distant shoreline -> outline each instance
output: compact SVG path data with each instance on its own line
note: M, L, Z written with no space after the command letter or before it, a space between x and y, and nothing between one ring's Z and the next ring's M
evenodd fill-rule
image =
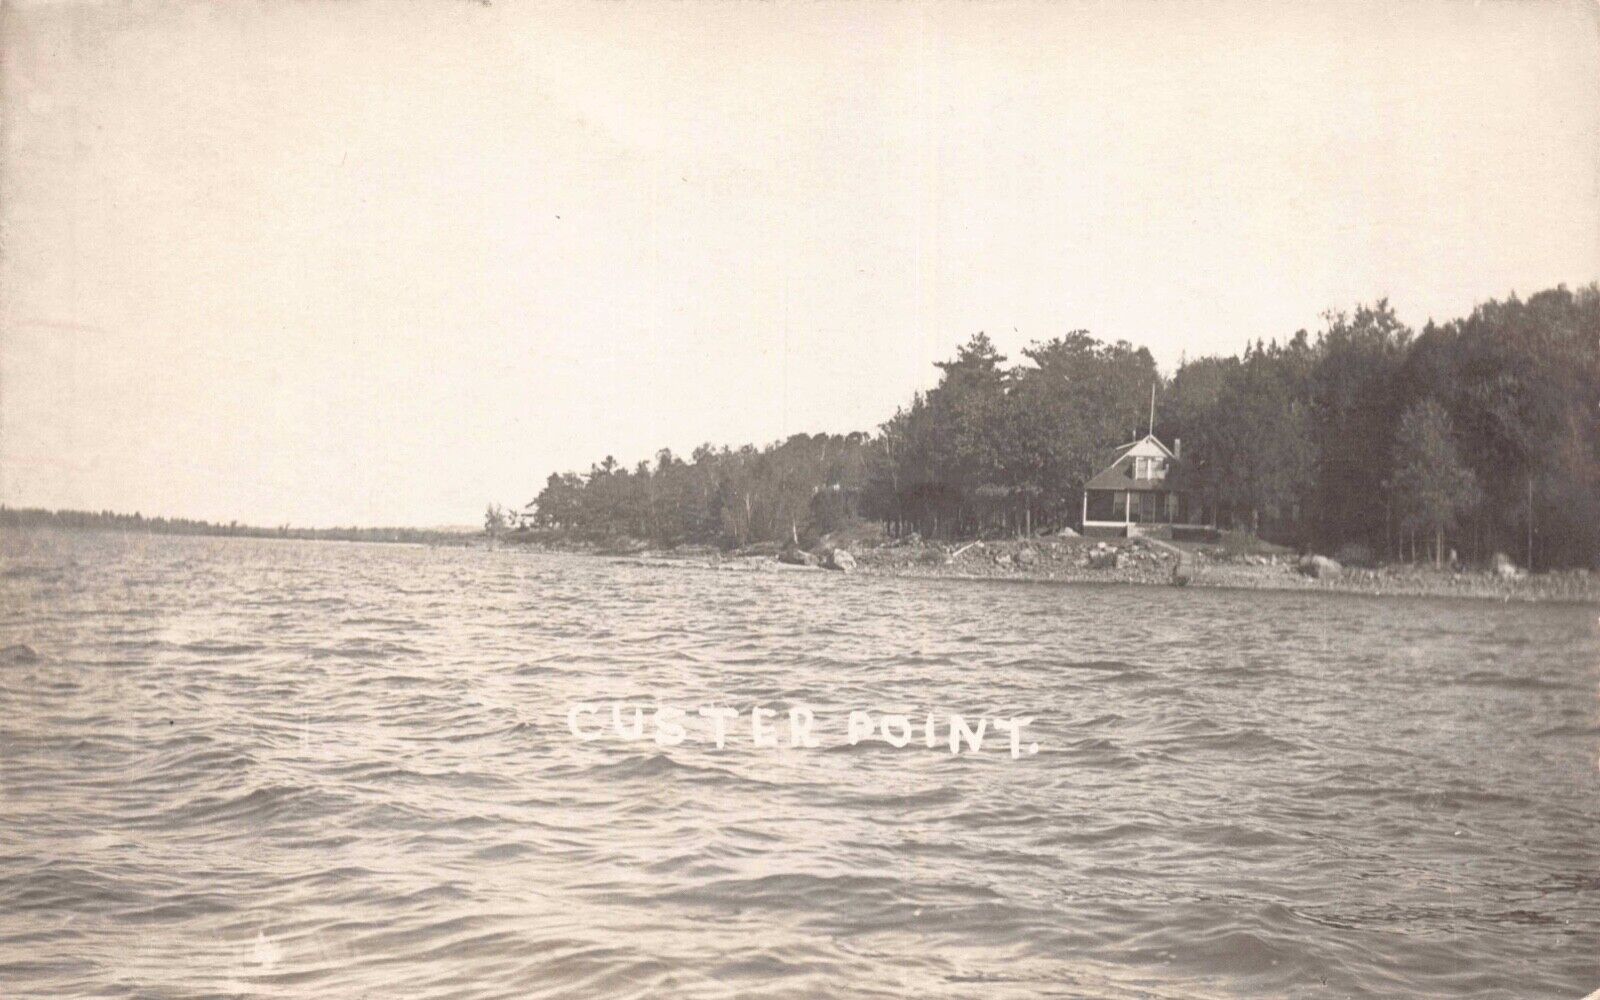
M31 528L138 535L174 535L204 537L224 537L464 546L484 543L485 535L474 529L453 530L436 528L373 527L297 528L286 525L273 528L233 523L223 524L184 518L144 517L140 514L123 514L107 511L97 512L0 506L0 528L13 529Z

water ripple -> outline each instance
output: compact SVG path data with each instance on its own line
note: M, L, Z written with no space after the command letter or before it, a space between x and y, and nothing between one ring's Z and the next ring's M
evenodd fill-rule
M795 574L752 576L629 562L466 549L41 533L0 539L0 992L7 996L849 998L1578 997L1600 986L1600 782L1599 643L1590 609L1123 587L1007 585ZM565 710L575 702L738 708L722 750L702 734L676 745L616 740L605 712L592 743L571 738ZM1013 760L991 728L984 752L956 757L922 742L926 712L1029 717L1041 752ZM918 728L909 747L845 740L845 718L856 709L907 715ZM790 748L783 708L813 706L820 748ZM751 746L750 705L777 708L778 747Z

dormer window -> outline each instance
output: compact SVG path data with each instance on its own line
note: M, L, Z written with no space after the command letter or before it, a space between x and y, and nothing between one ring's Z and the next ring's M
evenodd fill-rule
M1140 456L1134 458L1130 471L1135 479L1145 480L1164 479L1166 471L1165 463L1161 458Z

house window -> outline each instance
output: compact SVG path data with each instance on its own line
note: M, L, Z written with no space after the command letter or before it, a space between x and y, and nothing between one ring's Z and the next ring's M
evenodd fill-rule
M1133 478L1144 480L1165 478L1165 464L1160 458L1152 457L1135 457L1131 470Z

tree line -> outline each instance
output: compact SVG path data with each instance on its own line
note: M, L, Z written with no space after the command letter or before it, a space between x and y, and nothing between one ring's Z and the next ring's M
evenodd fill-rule
M148 534L297 539L308 540L386 542L425 544L466 544L474 539L470 533L428 529L380 527L295 528L286 524L275 527L250 526L234 521L225 524L185 518L145 517L142 513L124 514L107 510L89 511L67 509L19 508L0 505L0 527L11 529L43 527L79 531L85 530Z
M1483 559L1500 550L1540 568L1600 565L1600 287L1591 285L1484 303L1462 318L1412 331L1385 301L1325 315L1323 329L1250 345L1239 355L1190 358L1165 377L1147 349L1124 342L1104 343L1082 329L1030 344L1013 364L980 332L940 364L937 383L902 406L875 434L799 434L765 447L699 447L686 461L667 450L628 469L609 457L582 473L552 474L528 510L534 525L592 537L632 536L659 545L694 543L732 547L761 542L805 545L860 518L881 522L890 535L950 539L1078 526L1083 485L1111 459L1114 448L1149 431L1151 387L1155 387L1154 432L1170 446L1182 441L1172 485L1191 491L1219 527L1239 529L1302 548L1376 559Z

